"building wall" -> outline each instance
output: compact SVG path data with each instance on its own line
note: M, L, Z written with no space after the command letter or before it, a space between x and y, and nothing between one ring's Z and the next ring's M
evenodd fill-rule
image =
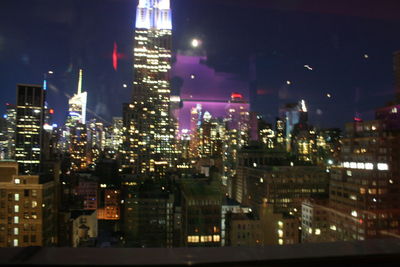
M97 211L94 211L89 214L87 212L83 214L72 220L72 247L78 247L81 242L90 238L96 238L98 235L98 226ZM83 230L82 227L86 227L86 230Z
M57 242L56 223L55 183L51 181L40 185L38 176L21 176L17 175L17 163L13 162L0 162L0 247L7 247L47 246L53 245Z

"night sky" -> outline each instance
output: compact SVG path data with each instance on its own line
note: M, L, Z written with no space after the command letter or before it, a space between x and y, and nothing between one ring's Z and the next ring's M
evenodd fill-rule
M226 90L226 98L234 91L240 91L253 96L252 109L261 113L270 122L274 121L280 105L305 99L309 107L311 123L323 127L341 127L358 113L362 119L372 119L374 109L384 105L393 98L393 73L392 58L393 52L400 49L400 0L361 0L331 1L307 0L171 0L173 12L173 51L180 54L200 53L190 48L190 40L195 37L203 40L202 48L207 60L198 69L215 70L218 77L228 77L230 81L220 90ZM4 112L4 103L15 103L15 89L17 83L42 83L43 73L51 70L55 72L49 79L48 104L56 110L56 123L62 123L66 116L68 96L75 92L77 85L78 68L84 68L83 88L89 92L88 109L109 122L113 116L121 116L123 103L130 100L132 77L132 53L136 0L0 0L0 98L2 102L0 112ZM201 82L202 86L190 85L178 62L174 67L173 78L174 91L184 94L186 90L197 90L212 97L216 84ZM115 41L118 46L119 55L118 70L113 70L112 53ZM255 80L253 91L249 92L251 80ZM252 61L253 71L249 70ZM309 65L312 70L303 66Z

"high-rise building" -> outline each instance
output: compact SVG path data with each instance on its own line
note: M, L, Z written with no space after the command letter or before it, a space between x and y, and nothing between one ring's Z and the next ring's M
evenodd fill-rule
M87 146L88 148L87 141L87 134L86 125L79 123L74 126L70 128L70 147L71 161L72 165L71 166L73 170L78 170L85 169L88 163Z
M238 151L243 147L249 144L250 138L250 122L249 103L245 101L242 94L232 92L231 97L226 109L226 131L224 148L223 153L223 172L222 181L224 185L227 185L228 194L231 196L232 191L232 178L236 175L237 165L237 159Z
M124 185L124 201L122 213L123 227L128 247L172 247L173 243L174 217L174 194L170 193L165 184L157 183L153 183L153 180L148 180L145 182L133 186L134 182Z
M5 159L7 152L8 147L7 136L7 123L6 118L1 118L0 116L0 160L1 160Z
M399 197L398 193L400 184L398 163L399 155L399 131L400 127L398 110L400 106L396 105L378 109L376 113L376 120L360 122L354 122L346 124L346 132L343 141L341 158L342 162L339 166L335 166L332 170L329 199L332 210L329 215L331 234L335 240L361 240L375 238L380 238L400 235L399 220L400 220Z
M8 159L14 159L15 157L15 143L16 135L15 137L16 123L16 109L15 105L12 105L8 103L6 105L6 111L7 129L8 145L7 152L5 157Z
M289 152L291 149L291 141L294 129L297 124L306 124L308 119L308 114L306 105L304 100L302 100L297 103L293 103L287 104L283 107L280 109L279 114L280 112L280 117L284 119L285 123L285 134L286 148Z
M170 110L170 77L169 73L171 68L171 45L172 29L170 0L140 0L137 9L134 51L134 79L132 99L130 104L125 107L124 121L127 131L125 140L127 147L127 157L132 165L134 174L138 177L162 177L166 169L172 164L172 149L174 137L174 130Z
M19 170L21 174L28 174L32 175L40 173L40 164L41 160L43 135L44 117L45 91L41 85L27 85L19 84L17 87L17 104L16 127L16 159L19 164Z
M185 246L192 247L217 247L221 246L221 217L222 213L221 209L223 197L220 181L210 178L186 178L181 180L182 188L182 236Z
M69 126L73 126L78 123L86 124L86 114L87 96L87 92L82 92L82 84L83 72L81 68L79 71L79 76L77 93L69 100L68 118L67 119L66 125Z
M120 151L122 145L123 139L122 134L123 136L123 121L122 117L113 117L112 133L111 136L112 141L111 148L116 151Z

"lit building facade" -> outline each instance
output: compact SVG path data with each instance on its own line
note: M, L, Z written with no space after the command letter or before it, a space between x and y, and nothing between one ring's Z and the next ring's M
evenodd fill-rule
M291 162L288 153L274 150L269 150L258 147L250 147L240 151L238 158L238 168L233 185L233 195L236 200L244 205L249 206L255 209L264 203L272 205L274 209L273 213L288 213L295 216L300 210L302 201L313 196L323 196L328 194L329 180L329 174L324 166L296 165Z
M44 116L45 95L45 91L41 85L25 85L19 84L17 87L17 104L16 127L16 142L15 147L16 153L15 157L19 165L19 170L21 174L30 174L32 175L40 173L40 164L41 160L43 136Z
M66 125L71 127L78 123L85 124L86 122L86 116L87 96L87 92L82 92L82 84L83 72L81 68L79 71L79 75L78 88L77 92L69 101L68 117L67 120Z
M341 158L342 163L332 169L330 188L330 206L333 210L330 217L331 236L336 240L360 240L396 236L400 236L400 229L399 225L400 215L399 203L400 199L398 194L400 185L399 176L399 168L397 162L399 158L399 140L400 118L398 112L400 105L384 107L376 111L376 120L361 122L346 123L346 131L343 141Z
M15 143L16 135L15 137L16 123L16 106L8 103L6 105L6 111L5 118L7 122L7 149L5 154L5 158L8 159L15 159Z
M70 145L71 163L72 170L79 170L87 168L88 163L87 146L88 148L87 141L87 132L86 125L79 123L74 126L70 128Z
M186 178L181 181L182 185L182 201L181 205L182 209L182 235L184 246L191 247L217 247L221 246L221 235L222 193L220 185L220 181L214 180L210 181L207 179L200 179Z
M134 51L134 79L132 101L124 110L124 123L127 130L125 140L128 162L132 165L134 174L143 177L162 177L168 167L172 165L172 147L175 133L170 111L170 92L171 46L172 28L170 0L140 0L137 9Z
M57 241L57 215L56 186L54 181L46 180L36 175L18 175L18 164L13 161L4 161L0 163L0 247L18 247L41 246L54 246Z
M226 116L225 120L226 124L226 132L224 140L225 140L223 148L223 173L222 180L223 184L227 186L228 195L232 197L232 179L236 176L238 151L243 147L249 144L250 138L250 115L249 110L250 106L248 102L244 100L243 95L238 93L231 93L231 99L228 104L226 110Z

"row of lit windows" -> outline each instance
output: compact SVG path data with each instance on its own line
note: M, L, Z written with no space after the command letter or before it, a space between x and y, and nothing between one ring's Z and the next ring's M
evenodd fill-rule
M188 236L187 238L187 242L190 243L197 243L202 242L200 243L211 242L220 242L220 235L209 235L207 236Z

